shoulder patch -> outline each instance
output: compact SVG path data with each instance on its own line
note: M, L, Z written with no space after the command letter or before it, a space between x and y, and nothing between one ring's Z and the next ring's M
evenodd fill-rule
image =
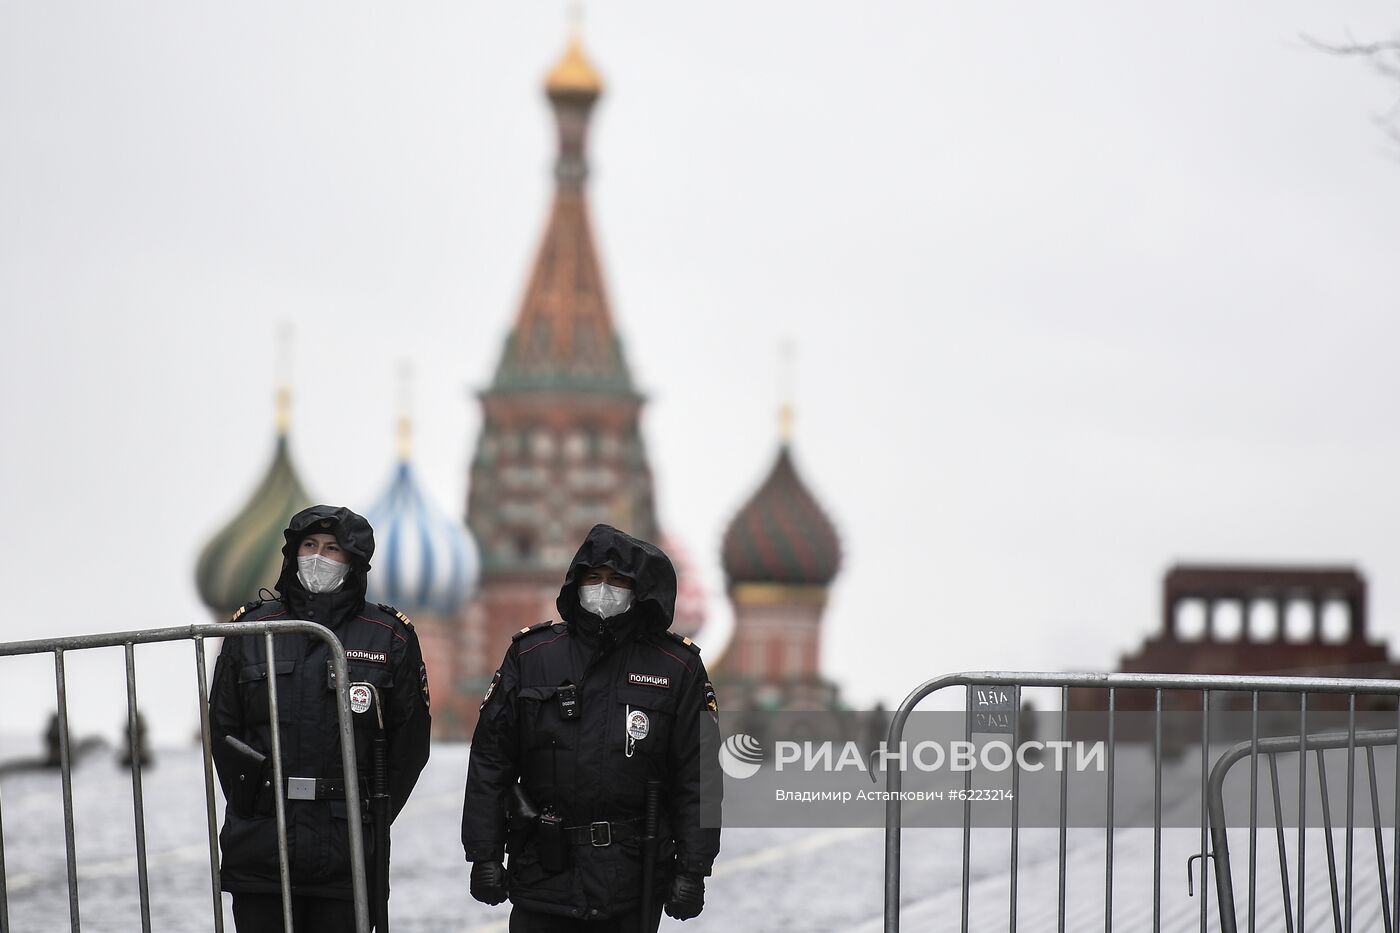
M487 703L490 699L495 689L501 678L501 673L499 668L495 673L486 690L479 707L479 711L482 711Z
M378 607L385 612L393 616L399 621L409 628L413 628L411 620L403 613L394 607L387 604L379 603Z
M549 628L554 624L549 621L544 621L521 629L512 635L512 641L516 641L522 638L527 634Z
M663 634L672 640L682 645L697 655L701 653L701 648L689 638L667 630Z
M260 599L250 602L239 608L228 621L231 622L236 622L247 612L259 608L264 602Z

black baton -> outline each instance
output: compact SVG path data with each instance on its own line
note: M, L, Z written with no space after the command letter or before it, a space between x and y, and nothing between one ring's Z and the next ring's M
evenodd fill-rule
M382 727L372 739L373 765L370 810L374 836L375 885L374 928L378 933L389 933L388 907L389 888L390 799L387 776L387 742Z
M389 933L388 907L390 800L387 771L387 745L382 708L378 691L372 684L365 684L371 692L373 716L371 723L375 728L371 741L371 771L369 783L368 811L370 816L373 857L369 872L371 876L370 909L373 928L377 933Z
M644 819L641 846L642 868L642 883L640 929L641 933L652 933L651 916L653 908L654 881L660 801L660 782L656 780L647 780L645 790Z

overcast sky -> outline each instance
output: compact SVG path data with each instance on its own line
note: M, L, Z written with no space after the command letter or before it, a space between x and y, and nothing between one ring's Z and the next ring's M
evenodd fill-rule
M591 135L593 215L613 305L637 379L650 398L644 422L665 526L700 559L720 643L728 623L717 550L725 525L769 468L776 446L780 343L796 343L797 465L839 527L846 554L827 617L823 664L855 702L896 701L927 676L962 669L1108 669L1157 627L1161 574L1177 559L1356 563L1369 578L1376 635L1400 637L1400 318L1400 159L1373 122L1398 92L1362 65L1309 50L1299 36L1380 38L1400 30L1394 2L1154 3L707 2L599 1L587 6L583 37L607 84ZM8 2L0 5L0 369L2 640L206 621L192 581L197 551L246 499L271 457L277 322L295 324L293 456L314 498L365 510L390 480L399 361L415 365L416 462L438 505L460 515L479 416L473 393L488 383L523 287L552 191L553 128L540 86L568 33L563 3ZM193 676L184 647L142 652L143 704L166 740L194 728ZM73 662L75 730L110 730L121 722L120 651ZM0 663L0 732L35 729L52 707L51 659Z

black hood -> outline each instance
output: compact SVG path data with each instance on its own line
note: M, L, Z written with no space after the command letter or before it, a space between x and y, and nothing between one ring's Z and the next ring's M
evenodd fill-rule
M284 598L292 591L305 595L305 591L297 577L297 555L300 544L309 534L332 533L351 559L352 568L343 585L336 593L355 592L362 603L366 591L367 575L375 547L372 527L365 518L347 508L324 505L315 505L296 513L284 531L283 564L276 588Z
M571 562L556 602L560 616L571 623L584 614L596 622L595 617L581 609L578 602L577 585L579 580L590 567L606 566L634 580L634 606L619 619L631 615L657 631L668 629L673 621L677 587L677 578L671 561L661 549L605 524L598 524L593 527Z

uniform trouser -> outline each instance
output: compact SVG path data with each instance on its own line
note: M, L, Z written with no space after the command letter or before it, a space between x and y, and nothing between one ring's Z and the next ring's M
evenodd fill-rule
M354 903L350 900L301 896L292 896L292 913L294 933L355 933ZM277 933L284 930L281 894L234 893L232 897L234 919L238 933Z
M519 906L513 906L510 917L509 933L640 933L640 907L616 916L598 920L578 919L528 910ZM645 929L651 933L655 933L659 925L662 905L658 902L653 909L649 924Z

